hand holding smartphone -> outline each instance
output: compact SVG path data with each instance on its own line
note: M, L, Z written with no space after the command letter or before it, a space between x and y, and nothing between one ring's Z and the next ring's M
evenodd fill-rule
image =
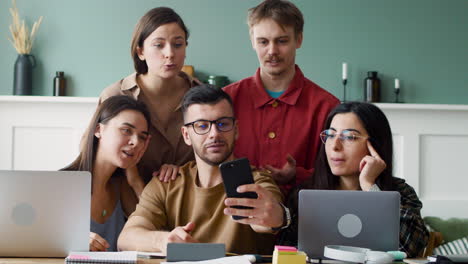
M236 160L225 162L219 165L227 197L234 198L246 198L257 199L258 197L255 192L237 193L237 187L243 185L249 184L253 184L254 182L251 169L248 158L241 158ZM232 206L233 208L242 209L252 209L252 207L242 206ZM233 215L233 219L237 220L242 219L247 217Z

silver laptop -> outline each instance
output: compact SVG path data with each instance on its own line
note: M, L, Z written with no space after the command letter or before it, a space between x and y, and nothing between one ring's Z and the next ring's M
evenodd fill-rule
M298 248L312 258L324 259L324 245L343 245L369 248L373 250L381 251L398 250L399 246L399 216L400 196L398 192L332 191L328 190L301 190L299 194L298 215Z
M91 176L89 172L56 171L0 171L0 256L23 257L66 257L69 251L89 251L88 243L90 228Z

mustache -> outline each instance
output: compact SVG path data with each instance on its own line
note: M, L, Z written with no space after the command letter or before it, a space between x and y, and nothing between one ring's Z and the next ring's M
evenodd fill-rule
M276 60L276 61L280 61L281 59L279 56L275 55L269 55L267 59L267 61Z
M226 142L225 140L221 140L217 139L219 140L215 140L204 144L204 147L209 147L213 145L221 144L225 144L226 146Z

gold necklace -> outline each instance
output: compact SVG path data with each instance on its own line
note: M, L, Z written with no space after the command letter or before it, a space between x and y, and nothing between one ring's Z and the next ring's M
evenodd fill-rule
M104 218L107 214L107 210L105 209L103 209L102 214L102 215Z

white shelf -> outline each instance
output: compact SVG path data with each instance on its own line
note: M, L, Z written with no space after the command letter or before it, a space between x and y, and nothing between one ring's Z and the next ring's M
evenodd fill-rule
M0 96L0 102L48 102L55 103L53 102L61 103L65 102L70 103L98 103L98 97L84 97L62 96ZM437 104L421 104L389 103L376 103L376 105L383 110L424 110L438 110L461 111L468 111L468 105L459 105Z
M468 105L458 105L436 104L414 104L394 103L376 103L375 105L384 110L386 109L399 110L439 110L460 111L468 111Z
M84 97L62 96L0 96L0 102L39 102L62 103L96 103L96 105L98 101L98 97Z

